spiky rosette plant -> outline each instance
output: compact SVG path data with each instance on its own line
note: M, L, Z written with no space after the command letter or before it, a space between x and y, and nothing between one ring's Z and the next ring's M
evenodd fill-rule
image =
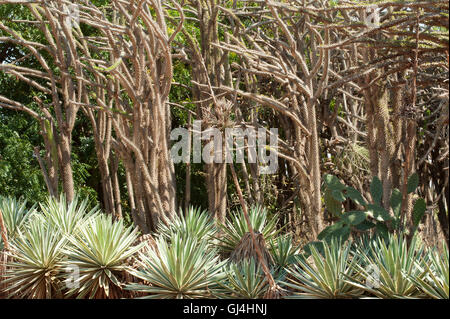
M279 271L283 269L294 263L297 259L295 258L299 256L299 247L295 245L292 237L289 233L288 235L280 236L274 239L269 242L269 250L275 265Z
M66 266L77 269L79 277L75 279L67 293L68 296L76 296L76 298L119 298L122 292L122 288L124 284L121 279L128 267L127 260L140 249L142 245L132 246L138 236L138 230L125 226L122 220L117 221L113 221L111 215L98 215L89 219L76 233L69 237L70 244L65 251L68 257L66 262Z
M28 201L9 197L4 197L0 196L0 208L7 231L9 241L14 241L17 236L19 231L24 229L28 219L35 211L34 206L30 209L26 209L27 202ZM0 236L0 250L4 249L3 248L3 241Z
M221 286L221 289L216 292L217 297L222 298L251 299L262 299L269 287L266 276L257 262L252 258L249 259L246 259L236 264L236 263L229 262L225 268L225 278L217 283Z
M199 208L190 206L188 210L185 213L181 212L172 219L169 224L163 223L159 224L157 233L166 240L170 240L175 234L179 234L182 238L191 237L201 241L205 240L209 242L213 239L216 231L215 223L208 212Z
M352 268L361 275L357 277L347 276L345 282L364 290L368 293L380 298L416 298L424 295L409 278L423 278L423 259L424 247L422 243L418 241L417 236L414 236L408 246L407 240L404 236L390 235L387 240L381 237L377 237L369 243L369 248L362 245L356 248L353 254L355 259L359 259L357 263L353 263Z
M161 237L157 241L156 249L152 249L148 250L144 253L140 253L138 258L139 268L130 270L132 275L148 283L148 285L134 283L130 283L126 289L148 294L142 298L184 299L203 298L207 298L212 295L212 291L217 286L216 282L222 278L222 268L223 264L213 249L208 249L208 244L195 238L189 237L183 237L175 233L169 243Z
M220 237L217 238L219 242L218 245L225 253L232 253L238 245L245 234L249 232L248 226L245 220L242 207L238 212L231 214L230 218L223 224L218 225L222 233ZM277 223L277 216L275 215L269 217L268 212L265 207L257 206L252 206L249 211L249 217L251 225L255 233L261 233L266 242L273 239L281 231L276 227Z
M310 258L298 258L298 263L287 269L287 280L284 284L296 292L292 295L285 298L308 298L331 299L343 299L359 297L363 291L344 281L348 277L357 277L357 273L352 266L356 261L356 259L352 259L350 254L351 248L350 244L342 244L337 240L334 239L329 242L322 242L322 254L313 244L310 248L311 252Z
M64 195L61 195L59 199L55 199L50 196L45 203L40 205L42 214L35 214L35 216L43 221L47 224L57 228L64 235L70 235L79 230L88 219L101 213L100 210L97 206L90 210L88 210L88 199L81 200L77 194L71 203L67 203Z
M68 239L61 237L57 229L44 224L38 220L31 220L25 232L18 231L18 235L15 241L11 245L9 262L6 272L6 278L5 283L7 287L6 293L11 297L39 299L62 298L63 282L62 274L64 265L64 255L62 251Z
M430 249L424 256L423 261L417 263L417 267L423 271L419 276L408 276L409 279L423 292L429 297L435 299L449 299L449 251L447 246L443 243L444 251L441 253L434 249Z

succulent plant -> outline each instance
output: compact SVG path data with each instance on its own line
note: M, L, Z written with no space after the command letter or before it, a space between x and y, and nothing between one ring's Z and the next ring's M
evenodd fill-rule
M390 204L393 215L383 207L382 202L383 189L382 183L377 176L373 177L370 187L373 203L367 203L363 197L356 189L343 185L338 178L332 175L326 174L324 178L325 191L324 192L324 200L326 208L334 215L340 219L338 221L324 229L317 237L321 240L328 240L334 237L344 240L348 239L353 229L364 232L373 229L387 240L389 231L386 222L390 222L393 229L401 232L404 228L401 217L402 193L395 187L390 195ZM413 227L411 237L416 230L426 210L426 205L424 199L419 198L414 202L413 213ZM409 177L407 187L407 193L413 193L418 187L418 177L416 173ZM350 199L358 205L365 210L359 210L344 212L342 203L348 199Z
M67 256L66 267L75 268L80 276L76 277L67 293L68 296L75 296L78 298L119 298L122 289L125 283L120 280L128 269L128 265L127 260L143 246L141 245L132 246L138 236L137 229L125 226L122 220L117 221L113 221L111 215L97 215L86 222L83 226L78 229L78 232L69 237L70 243L64 251Z
M220 262L215 250L209 249L206 241L200 241L195 238L182 236L178 234L174 234L170 239L170 243L162 238L157 239L156 249L149 249L144 253L139 253L138 262L140 268L129 270L132 275L148 283L148 284L131 283L127 285L126 289L149 294L141 298L185 299L202 298L207 298L212 296L212 292L217 286L217 282L223 277L223 262Z
M0 196L0 209L2 212L3 220L4 220L8 235L8 241L14 241L17 236L20 230L24 230L26 224L29 217L35 213L35 206L27 210L27 200L18 199L7 197ZM0 236L0 250L4 249L3 248L3 241Z
M344 280L348 277L358 278L358 273L353 267L357 260L351 257L351 247L350 243L343 244L334 238L329 242L323 241L320 250L314 245L310 245L311 255L309 258L298 258L298 263L292 266L287 269L288 274L287 281L283 283L288 287L294 290L294 294L285 298L308 298L331 299L356 298L362 295L363 290L348 283Z
M417 263L417 267L422 270L419 276L409 275L408 278L423 292L429 297L435 299L449 299L449 251L447 246L443 242L443 252L441 253L436 249L431 249L425 253L423 261Z
M11 243L10 257L11 261L6 269L6 278L4 282L8 296L13 297L39 299L62 298L64 257L63 248L67 243L67 239L60 236L58 230L43 223L38 220L32 220L29 224L27 230L23 232L18 231L18 235L15 241Z
M169 224L164 223L160 223L157 232L161 236L165 239L168 240L174 236L174 234L178 234L183 237L192 237L197 239L200 241L204 240L209 242L213 239L216 232L216 226L210 214L206 211L199 208L195 208L191 206L184 214L182 212L174 217Z
M423 294L409 278L414 278L421 279L424 277L423 266L423 261L424 247L415 235L408 246L407 239L403 236L389 235L388 240L380 236L369 242L369 248L362 245L353 251L353 258L359 261L352 264L353 270L361 275L358 277L347 276L346 282L358 288L362 289L367 293L380 298L411 298L424 296Z
M242 209L240 211L230 215L230 217L224 224L220 224L219 227L222 232L221 236L217 238L219 242L218 244L224 252L230 253L235 249L245 234L249 232ZM254 232L261 233L266 242L276 237L276 236L281 230L276 228L277 221L277 217L276 215L269 217L266 208L259 206L252 206L249 211L249 218Z
M225 278L218 282L221 288L216 290L216 296L220 298L251 299L259 299L263 297L269 286L266 277L261 268L255 259L251 258L242 261L238 264L230 262L225 267Z

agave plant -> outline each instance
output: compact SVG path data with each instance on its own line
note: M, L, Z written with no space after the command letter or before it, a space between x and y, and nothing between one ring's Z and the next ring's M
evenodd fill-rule
M19 231L24 229L26 223L29 218L35 211L34 206L30 209L26 208L27 201L25 200L17 199L9 197L4 197L0 196L0 209L2 212L4 220L8 234L9 241L13 241L17 236ZM3 242L0 237L0 251L3 247Z
M295 290L294 294L285 298L307 298L330 299L357 298L362 294L362 290L344 281L346 276L353 277L358 276L352 266L357 260L352 258L350 253L351 249L350 243L342 244L337 239L333 239L329 242L323 241L322 246L323 255L313 244L310 248L311 252L310 260L303 258L298 258L298 263L287 269L288 276L285 285Z
M269 286L266 277L258 263L252 258L250 259L246 259L237 264L235 263L229 263L225 268L225 278L217 283L222 288L216 290L215 295L221 298L252 299L259 299L263 297Z
M64 265L63 263L64 255L62 252L67 240L59 235L57 230L42 223L38 220L31 220L28 228L26 232L18 231L18 235L15 241L11 245L11 261L7 267L5 284L7 288L6 292L12 297L39 299L48 298L62 298L63 283L62 274Z
M132 246L138 236L137 229L133 229L125 226L122 220L113 222L111 215L97 215L86 222L84 226L79 228L77 233L69 237L70 243L65 251L68 257L66 262L66 266L77 269L79 277L75 279L67 293L68 296L75 296L78 298L118 298L122 289L123 284L120 280L125 273L128 267L127 260L143 246L141 245Z
M436 249L431 249L425 254L423 262L418 263L417 267L423 269L421 276L408 276L409 279L422 291L431 298L438 299L449 299L449 254L448 247L444 244L444 251L441 255Z
M71 203L67 203L64 195L61 195L59 199L55 199L50 196L45 204L40 204L42 214L35 214L36 217L44 221L49 225L53 226L59 230L63 235L70 235L79 230L88 219L100 213L98 206L88 211L88 200L87 198L81 201L77 194Z
M293 240L291 235L287 235L283 236L280 236L273 240L269 242L270 250L273 259L276 266L280 269L282 269L295 262L296 258L299 254L299 249L294 245Z
M216 229L214 222L208 212L191 206L184 215L182 212L169 222L171 224L159 223L158 232L165 240L169 240L176 234L178 234L184 238L189 236L200 241L204 240L209 241L213 239Z
M223 262L219 262L219 259L214 250L208 248L207 242L190 237L184 237L178 234L174 234L170 240L170 244L162 238L158 238L155 250L149 249L144 253L140 253L138 258L139 268L130 270L130 273L134 276L145 281L148 285L134 283L128 284L126 289L149 294L141 298L185 299L200 298L207 298L212 295L212 291L217 286L216 282L220 280L223 276L222 271Z
M423 271L423 254L424 250L423 246L418 240L417 236L414 236L409 245L403 236L389 235L389 240L387 241L381 237L376 238L370 242L369 247L359 246L354 253L354 259L358 259L358 262L353 264L352 268L360 274L360 277L356 277L348 276L346 282L380 298L411 298L423 296L421 292L409 278L421 278L424 276Z
M219 224L219 227L223 234L218 238L220 246L224 252L232 252L236 247L247 232L249 232L242 209L240 211L231 215L231 218L226 221L225 224ZM267 241L271 240L281 231L276 229L277 220L277 216L275 215L269 218L266 208L259 206L252 206L249 211L249 217L251 225L254 231L262 234L264 239Z

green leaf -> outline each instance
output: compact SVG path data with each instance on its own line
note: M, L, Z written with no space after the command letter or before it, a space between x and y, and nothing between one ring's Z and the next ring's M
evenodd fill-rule
M374 176L371 183L370 187L370 191L373 199L376 204L380 204L381 202L382 195L383 193L382 184L378 177L376 176Z
M394 188L391 195L390 204L393 210L395 218L400 216L402 199L402 195L400 191L396 188Z
M350 226L345 224L341 221L338 222L326 228L318 235L318 239L320 240L324 240L328 242L335 238L339 239L342 242L346 241L349 237L350 233Z
M369 216L370 216L379 221L388 221L392 219L392 216L382 207L378 205L370 204L367 205L368 210L367 212Z
M359 191L352 187L347 187L346 190L346 196L352 200L357 204L362 206L366 206L367 204L365 200L363 198Z
M99 67L98 67L94 65L93 68L100 71L109 72L107 73L111 72L117 68L122 62L122 57L120 57L114 64L107 68Z
M386 240L388 240L389 236L389 231L387 227L384 223L378 222L376 225L376 230L377 234L378 234Z
M340 202L344 202L346 199L342 192L339 190L332 190L331 193L334 199Z
M321 241L312 241L314 242L310 242L303 247L304 253L305 251L304 258L300 258L304 260L305 260L312 254L311 247L313 247L322 255L324 255L324 243Z
M331 193L332 193L331 190L327 189L325 192L324 196L324 200L326 208L332 213L337 216L340 216L342 212L342 206L341 202L340 202L333 197Z
M350 211L343 214L342 217L341 221L345 223L346 224L353 225L357 225L361 223L365 220L366 220L366 213L362 211Z
M365 220L359 224L355 226L355 228L361 231L366 231L376 226L375 224L367 220Z
M339 222L327 227L318 235L318 239L321 240L322 240L329 236L334 232L338 230L344 226L344 225L341 220Z
M292 299L303 298L328 299L335 298L339 299L344 298L357 298L362 294L362 290L345 282L346 278L356 276L360 271L354 268L357 258L353 258L352 254L351 243L344 244L336 240L334 240L329 243L325 242L316 245L322 244L319 250L315 245L310 245L311 257L309 260L305 258L299 259L297 263L285 270L289 276L286 276L287 281L283 281L282 284L288 286L292 292L287 298Z
M419 178L417 173L413 173L408 179L407 186L407 190L408 194L414 192L418 186L419 182Z
M417 227L425 213L426 209L426 204L424 199L423 198L419 198L415 201L413 209L413 222L415 227Z
M328 188L332 190L345 190L346 188L346 186L342 184L336 176L328 174L324 175L324 181L327 187Z
M330 239L333 238L338 238L342 243L345 242L349 238L351 230L349 225L347 225L335 231L330 235Z

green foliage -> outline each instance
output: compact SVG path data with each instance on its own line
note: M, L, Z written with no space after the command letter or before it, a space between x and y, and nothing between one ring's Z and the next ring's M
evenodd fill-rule
M424 256L423 261L417 262L417 267L422 270L419 276L409 276L408 278L424 293L431 298L438 299L449 299L449 251L447 246L443 243L444 250L442 254L435 249L430 249Z
M34 212L34 205L31 209L27 209L27 200L18 199L11 197L4 197L0 196L0 209L2 213L8 235L8 241L12 242L17 238L19 231L24 231L26 223L28 219ZM2 238L0 238L0 250L2 250L4 244Z
M246 299L259 299L263 297L269 286L268 285L266 277L258 263L252 258L244 260L238 264L232 263L228 264L225 268L226 278L218 283L222 289L216 296L223 298Z
M192 237L199 241L205 241L210 242L214 237L216 230L216 228L213 220L208 212L199 208L195 208L191 206L186 213L180 212L169 224L161 223L159 225L157 233L166 240L169 240L177 234L183 238Z
M118 291L122 288L123 283L119 281L127 266L126 260L132 256L141 246L133 246L137 236L137 230L124 226L123 221L112 222L112 217L101 214L97 208L88 211L88 199L80 200L78 195L70 204L66 203L65 199L62 195L59 200L49 198L47 203L40 205L41 211L34 211L26 212L24 202L1 198L0 205L5 208L7 225L15 225L14 239L11 243L11 257L7 266L7 273L6 277L7 291L10 297L47 298L61 298L65 295L90 298L119 297ZM78 269L80 277L68 277L67 269ZM68 279L74 284L70 287L64 284Z
M318 239L328 241L332 238L338 238L341 240L347 240L353 229L364 232L374 229L376 233L387 238L389 231L388 223L390 223L392 230L399 231L403 229L401 222L401 216L402 194L398 189L393 188L390 198L390 205L392 209L393 217L382 205L383 185L377 176L373 177L370 187L370 192L374 203L367 203L362 196L356 189L343 185L337 177L328 174L324 176L325 188L324 201L327 209L340 219L337 222L326 228L319 234ZM415 232L426 210L426 205L424 199L420 198L415 201L413 212L413 221L414 229L411 231ZM342 213L342 203L348 199L351 200L359 206L365 209ZM418 179L417 174L413 174L408 180L408 193L414 192L418 185Z
M354 287L362 289L368 293L380 298L396 298L419 297L422 295L415 285L409 278L417 278L418 280L424 276L423 270L423 259L424 247L415 236L408 246L405 236L389 235L388 240L378 237L370 241L368 247L365 245L360 245L354 251L353 256L358 262L353 263L352 267L354 271L360 274L360 277L347 276L346 283L353 285Z
M5 291L9 297L32 298L119 298L124 296L124 289L147 294L143 298L262 298L268 287L267 279L258 263L252 259L235 264L220 259L217 248L212 239L216 227L206 212L192 207L183 215L178 216L172 225L161 225L156 247L143 249L144 244L135 245L138 230L125 226L123 220L113 221L111 216L101 214L97 208L89 210L87 199L81 200L79 196L68 206L63 196L58 200L50 199L38 209L27 210L26 201L0 197L0 207L4 213L4 219L11 236L11 249L4 281L7 286ZM343 242L333 236L321 241L307 244L300 255L291 235L277 236L274 220L268 219L264 209L254 208L251 214L252 223L258 231L266 231L269 237L268 244L275 266L271 271L277 282L294 293L286 298L356 298L370 295L382 298L409 298L413 297L448 298L448 248L441 254L436 250L428 250L414 236L409 246L404 236L394 236L389 234L370 236L364 235L356 242ZM360 224L361 214L353 212L342 213L342 221L332 225L331 230L345 229L347 225ZM229 232L237 238L237 234L246 232L241 216L234 214ZM126 283L126 272L143 281L139 283ZM130 268L130 261L135 258L138 268ZM79 276L75 276L70 270L76 270Z
M140 253L138 259L139 269L129 271L134 276L148 282L148 285L132 283L127 285L126 289L148 293L144 298L182 299L203 298L207 298L212 296L212 290L223 275L222 272L223 262L219 262L219 258L214 250L209 250L205 241L200 242L196 239L189 236L183 237L175 234L170 244L163 239L159 237L155 250L150 249L145 253Z
M71 235L80 230L88 219L93 216L100 213L100 210L96 207L88 212L88 199L81 200L79 195L76 195L72 202L68 204L67 203L64 195L61 195L59 199L56 199L49 197L45 203L39 205L42 213L34 215L45 223L59 230L64 235Z
M269 249L272 257L276 266L279 270L283 269L296 261L296 257L298 256L299 252L299 248L294 244L293 240L292 235L288 234L286 235L277 237L269 242Z
M31 119L26 119L24 114L0 109L0 195L14 197L18 198L23 197L24 199L36 201L44 200L46 196L46 187L37 161L33 155L33 145L36 141L36 136L39 136L38 129L38 125ZM4 86L9 87L2 80L2 75L0 75L0 94Z
M61 237L57 229L48 226L38 220L31 220L25 233L20 231L18 237L11 245L11 257L13 261L8 264L5 283L8 286L6 291L10 297L28 298L37 299L62 298L63 281L61 276L64 264L63 263L64 256L62 250L67 241L65 238Z
M413 219L414 231L416 230L420 222L426 211L426 204L424 199L422 198L418 198L415 202L413 208Z
M240 211L231 215L229 219L223 224L218 225L223 234L223 236L217 238L219 241L219 245L225 253L233 251L244 235L249 231L242 209ZM262 233L265 240L270 241L281 231L276 229L277 219L276 215L269 217L266 208L259 206L250 207L249 213L248 211L251 226L255 232Z
M417 173L413 173L408 179L407 184L407 192L410 193L414 192L418 186L419 182L419 178Z
M370 191L372 196L372 198L375 204L381 205L382 196L383 194L383 190L382 183L377 176L374 176L371 183L370 187Z
M333 238L330 243L322 242L322 253L314 245L310 246L311 254L310 261L305 258L299 258L298 263L287 269L289 276L287 277L288 281L283 284L295 290L295 294L286 298L322 298L329 299L352 298L358 297L362 294L362 290L351 285L345 282L346 276L357 277L357 272L352 268L357 259L351 258L351 246L349 243L343 244Z
M76 295L77 298L101 298L105 297L112 298L119 298L122 285L119 279L123 275L127 268L127 259L129 258L140 249L142 245L132 246L137 238L137 230L124 226L123 221L119 221L113 222L111 216L97 215L88 220L86 224L79 228L69 239L71 244L65 251L68 258L66 264L70 266L78 267L80 277L73 282L75 286L68 291L69 296Z

